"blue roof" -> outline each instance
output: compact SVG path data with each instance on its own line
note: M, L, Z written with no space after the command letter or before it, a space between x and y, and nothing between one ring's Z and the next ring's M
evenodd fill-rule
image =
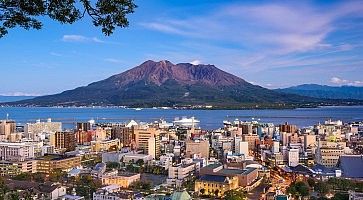
M199 180L213 182L218 182L222 183L225 182L225 181L227 177L228 176L216 175L204 175L200 177Z
M340 167L343 173L343 176L349 178L363 178L363 156L361 155L346 155L340 157Z
M95 167L94 166L94 170L97 170L98 171L105 167L107 165L104 163L97 163Z
M285 195L278 195L274 198L277 200L286 200L289 198Z
M312 169L315 173L330 174L335 174L335 170L338 168L332 167L333 168L325 167L326 166L319 164L317 164L313 166Z
M311 175L313 174L312 172L307 166L299 164L300 165L298 165L294 167L289 167L292 172L303 174Z

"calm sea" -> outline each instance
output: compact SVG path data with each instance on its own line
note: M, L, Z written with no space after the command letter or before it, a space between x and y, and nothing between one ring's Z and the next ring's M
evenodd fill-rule
M33 122L38 119L45 120L52 117L52 121L60 121L64 123L64 127L69 128L73 127L74 123L78 121L87 121L93 118L97 122L124 122L132 119L140 121L152 122L161 118L171 122L177 117L195 117L201 121L200 126L206 129L213 129L221 127L225 119L233 120L235 119L246 120L258 119L262 122L270 122L277 124L287 122L298 125L300 127L309 126L330 119L336 120L339 119L345 122L358 121L363 121L363 106L354 106L350 107L332 107L312 108L281 110L201 110L147 109L137 110L133 109L113 108L46 108L40 107L34 108L12 107L0 107L0 119L5 119L7 114L9 114L9 119L15 120L19 123Z

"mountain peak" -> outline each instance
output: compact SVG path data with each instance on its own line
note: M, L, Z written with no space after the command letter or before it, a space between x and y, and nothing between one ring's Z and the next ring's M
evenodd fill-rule
M108 105L160 106L181 105L209 104L212 105L239 105L243 103L263 103L270 102L274 103L287 102L293 99L300 102L305 100L304 98L281 94L249 83L238 77L228 73L212 65L184 63L174 64L166 60L157 61L149 60L140 65L121 73L100 81L92 83L87 86L81 87L71 90L65 91L59 94L45 96L19 102L14 102L24 105Z
M184 63L174 64L167 60L162 60L157 62L152 60L148 60L140 65L125 72L114 76L112 78L116 85L123 86L136 81L143 81L150 84L155 84L159 86L168 81L175 81L180 84L184 85L199 84L210 85L218 87L219 86L225 86L238 84L246 81L240 78L225 72L219 69L213 65L195 65L188 63Z

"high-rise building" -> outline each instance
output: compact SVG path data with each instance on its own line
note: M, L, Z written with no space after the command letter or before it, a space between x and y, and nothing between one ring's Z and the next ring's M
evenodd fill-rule
M299 163L299 149L289 149L288 152L288 166L294 167L298 165Z
M9 120L1 120L0 123L0 140L5 141L3 140L8 140L9 137L11 133L14 133L16 129L16 125L15 121Z
M142 128L143 127L138 127L134 129L135 141L137 150L138 149L143 150L144 154L155 151L155 156L158 157L160 156L160 130L156 128L152 127ZM151 147L150 148L154 148L149 150L149 143L150 144L154 144L149 142L151 142L150 138L154 138L155 144Z
M286 121L285 124L283 124L279 125L279 128L280 132L293 133L295 133L297 130L297 126L295 125L288 124Z
M279 153L280 149L280 142L278 141L273 141L272 152L273 153Z
M248 156L249 154L249 148L248 148L249 146L247 141L238 140L238 138L235 142L235 153L240 154L244 154L242 155Z
M245 123L247 124L240 124L239 126L242 130L242 134L253 134L253 125L249 123Z
M111 139L120 139L121 144L123 147L127 146L127 147L131 146L132 142L135 140L133 132L133 127L129 127L117 125L113 125L111 131Z
M254 151L256 147L256 144L259 140L259 136L257 135L242 135L242 141L244 141L248 142L248 146L249 150Z
M67 151L71 151L75 150L75 133L70 131L59 131L61 132L56 132L54 135L54 144L55 148L60 149L64 149Z
M87 131L91 130L91 123L89 122L77 122L76 128L78 128L75 130L80 131Z
M79 144L83 145L85 144L89 144L92 140L94 132L92 131L77 131L76 133L75 131L75 135L76 143Z

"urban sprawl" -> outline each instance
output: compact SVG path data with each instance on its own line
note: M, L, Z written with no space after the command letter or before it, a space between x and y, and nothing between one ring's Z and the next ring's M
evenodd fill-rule
M198 119L192 117L176 119L172 123L161 120L150 123L136 121L100 123L94 120L74 123L74 128L70 130L62 128L62 122L54 122L50 119L46 120L38 120L33 123L19 124L12 120L6 119L0 121L0 199L45 199L80 200L84 199L103 200L143 199L152 200L227 199L231 200L248 199L280 200L287 199L349 199L354 200L363 199L363 122L350 123L328 120L323 123L318 123L310 127L300 127L286 123L281 124L263 123L259 121L221 121L221 128L214 130L204 130L200 128Z

